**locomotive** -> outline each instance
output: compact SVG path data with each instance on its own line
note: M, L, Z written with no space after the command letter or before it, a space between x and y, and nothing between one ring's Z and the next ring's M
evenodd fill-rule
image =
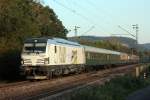
M26 76L27 79L49 79L53 77L54 76L64 75L72 73L80 73L85 70L89 69L98 68L103 68L104 66L119 65L127 64L136 63L139 61L139 57L135 55L130 55L126 53L119 52L95 47L82 45L76 42L74 42L59 38L30 38L25 40L21 56L22 61L21 62L21 73Z

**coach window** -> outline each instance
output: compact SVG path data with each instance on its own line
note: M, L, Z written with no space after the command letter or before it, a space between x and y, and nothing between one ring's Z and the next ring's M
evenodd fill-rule
M55 46L55 53L57 53L57 46Z

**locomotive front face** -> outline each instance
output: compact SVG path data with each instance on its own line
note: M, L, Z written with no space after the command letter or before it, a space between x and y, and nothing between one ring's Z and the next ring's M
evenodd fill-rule
M22 65L25 66L39 66L44 65L49 63L49 60L47 56L46 58L46 47L47 43L46 41L44 42L45 41L40 41L36 39L34 40L27 41L24 43L24 47L23 49L21 57L22 55Z

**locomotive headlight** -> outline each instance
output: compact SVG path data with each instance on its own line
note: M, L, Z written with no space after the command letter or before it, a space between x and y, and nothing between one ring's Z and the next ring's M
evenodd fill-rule
M45 64L49 64L49 58L45 58L44 61Z

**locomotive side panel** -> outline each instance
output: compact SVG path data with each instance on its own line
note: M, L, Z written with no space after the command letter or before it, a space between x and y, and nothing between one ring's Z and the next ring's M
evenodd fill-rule
M49 44L48 49L48 56L49 54L50 61L49 65L65 65L80 64L85 64L85 59L84 48L82 46L78 46L63 44Z

